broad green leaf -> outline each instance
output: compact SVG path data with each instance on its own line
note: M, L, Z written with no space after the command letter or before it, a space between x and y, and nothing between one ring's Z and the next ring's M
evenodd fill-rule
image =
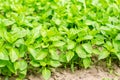
M97 5L99 4L99 0L92 0L92 5L96 6Z
M71 11L73 15L77 15L79 12L77 7L78 6L74 4L72 5L71 6Z
M73 51L69 51L66 53L66 58L68 63L74 56L74 52Z
M91 63L91 59L89 58L84 58L83 60L83 64L85 68L86 68L90 67Z
M60 25L61 21L60 19L55 19L54 22L55 20L55 24Z
M113 40L112 43L114 48L116 52L120 51L120 41Z
M17 49L13 48L11 48L9 54L11 61L14 62L17 60L19 59L17 58L19 58Z
M47 62L43 60L42 60L38 62L40 63L40 65L44 67L47 65Z
M56 61L50 60L49 65L51 65L53 67L57 67L61 66L61 63L58 61Z
M9 26L15 23L15 21L12 21L8 19L4 19L3 22L4 20L4 25L7 26Z
M3 47L4 41L5 40L0 39L0 49Z
M58 52L56 49L52 48L50 49L49 50L49 51L51 55L50 55L52 59L57 60L59 60L59 56L57 52Z
M69 39L67 40L71 39L75 39L77 36L77 35L80 31L80 30L72 28L71 27L69 31L66 30L67 34Z
M35 60L37 54L36 50L31 47L29 47L28 50Z
M7 66L10 71L14 73L16 72L15 69L14 64L10 62L8 62Z
M53 41L53 46L58 47L64 46L65 44L65 42L61 41L55 41L54 43Z
M86 9L86 1L84 0L77 0L82 3L83 3L84 9L85 11Z
M81 58L86 58L87 55L85 51L81 46L77 46L75 52L76 50L77 55Z
M82 46L85 50L86 52L91 53L92 53L92 45L89 43L85 43L83 44L82 45Z
M25 44L24 40L22 39L18 39L14 44L15 46L20 47L20 45Z
M27 51L27 46L25 45L20 45L19 49L20 55L19 53L20 57L24 57Z
M49 80L49 79L51 76L51 71L49 69L45 68L42 70L42 75L45 80Z
M59 59L60 62L67 62L66 56L65 53L61 53Z
M111 53L106 50L102 50L104 51L100 51L102 52L100 53L98 58L99 60L107 58L109 55Z
M76 43L74 41L70 40L68 40L67 45L67 49L73 49L75 47Z
M53 36L48 39L51 41L58 41L63 39L63 37L59 36Z
M19 69L21 71L25 70L26 68L27 70L27 65L26 61L22 60L17 62L16 63L15 61L14 66L16 70Z
M39 26L35 28L32 30L32 36L33 34L32 38L35 39L39 37L40 35L41 26Z
M93 49L93 54L95 54L99 55L100 53L101 52L97 49Z
M7 65L7 61L3 60L0 60L0 67L5 67Z
M107 41L104 45L104 47L110 51L112 50L113 46L111 42L109 41Z
M85 40L89 40L93 39L93 36L91 35L87 35L82 38Z
M31 62L30 60L30 64L35 67L39 67L41 65L37 62L32 60Z
M52 27L48 30L47 31L47 36L50 37L54 36L59 35L56 27Z
M47 35L47 30L46 30L43 28L42 27L40 34L41 32L42 37L46 37Z
M20 62L14 62L14 64L15 70L19 69L20 64L18 63Z
M0 50L0 60L9 60L8 54L6 50L2 50L1 52Z
M4 37L8 42L13 43L12 36L11 34L5 31L4 33Z
M25 60L21 60L19 63L19 69L22 71L27 69L27 62Z
M120 53L116 53L116 55L120 61Z
M13 25L15 26L12 26L11 32L12 30L11 35L12 33L15 37L19 38L22 38L26 36L28 33L28 31L23 28L19 27L16 26L18 25Z
M117 34L116 38L114 39L116 40L120 40L120 34Z
M104 43L105 36L104 38L104 36L100 34L96 34L95 37L95 39L92 39L92 44L100 45Z
M48 54L48 50L44 49L42 50L40 50L37 54L35 58L37 60L43 60Z
M20 76L22 80L26 75L27 74L27 70L26 69L22 71L20 71L20 73L19 78Z

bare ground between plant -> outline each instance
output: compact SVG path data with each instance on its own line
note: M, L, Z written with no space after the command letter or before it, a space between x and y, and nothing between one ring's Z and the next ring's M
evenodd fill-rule
M113 72L111 73L109 73L108 69L103 66L92 66L92 67L88 69L83 69L77 70L76 69L74 73L72 73L70 69L64 69L58 68L60 69L54 69L52 73L52 77L48 80L120 80L120 67L119 67L115 65L114 64ZM32 74L28 76L28 79L31 80L43 80L43 78L39 75L41 74L33 75Z
M116 65L111 65L113 66L112 73L110 73L110 70L109 72L107 67L105 67L104 62L103 64L97 65L90 66L92 67L88 69L76 69L74 73L72 73L70 69L67 68L67 69L60 68L52 69L52 77L48 80L120 80L120 67ZM42 74L38 74L28 73L29 75L28 74L26 79L23 80L44 80L41 75ZM11 77L13 78L7 79L10 80L15 80L15 77ZM2 77L0 80L3 80L5 79L1 79L4 77Z

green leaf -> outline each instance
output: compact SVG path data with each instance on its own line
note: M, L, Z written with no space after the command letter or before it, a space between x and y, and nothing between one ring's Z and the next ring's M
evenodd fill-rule
M30 63L31 65L35 67L39 67L40 65L41 64L37 62L32 60Z
M21 71L25 70L26 68L27 70L27 65L26 61L22 60L21 61L15 62L14 65L16 70L19 69Z
M92 45L89 43L86 43L82 44L82 45L86 52L91 53L92 53Z
M120 41L113 40L112 43L114 48L116 52L120 51Z
M116 55L120 61L120 53L116 53Z
M56 49L52 48L53 49L49 49L49 51L51 55L50 55L52 59L57 60L59 60L59 56Z
M51 76L51 71L49 69L45 68L42 70L42 75L45 80L49 80L49 79Z
M35 39L39 37L40 35L41 26L39 26L35 28L32 30L32 36L33 34L32 38Z
M101 52L97 49L93 49L93 53L97 55L101 54L99 53Z
M65 53L61 53L59 59L60 62L67 62L66 56Z
M29 47L28 50L35 60L37 54L36 50L31 47Z
M104 43L105 36L104 38L104 36L100 34L96 34L95 37L95 39L92 39L92 44L100 45Z
M17 47L20 47L20 45L25 44L24 39L19 39L13 44Z
M23 28L19 27L17 27L17 25L13 26L12 27L11 32L12 30L11 35L12 33L15 37L20 38L22 38L26 36L28 32L26 32L28 31Z
M25 60L21 60L19 63L19 69L22 71L27 69L27 62Z
M108 51L104 49L104 50L100 52L102 53L100 53L98 58L99 60L107 58L109 56L110 52L108 52Z
M83 64L85 68L85 69L89 67L90 67L91 63L91 59L89 58L84 58L83 60Z
M0 49L3 47L4 41L5 40L0 39Z
M74 41L70 40L68 40L67 49L73 49L75 47L76 43Z
M115 40L120 40L120 33L116 35L118 36L115 37Z
M11 61L12 62L16 62L14 61L18 60L19 56L18 58L18 53L17 49L13 48L11 48L9 54Z
M61 63L58 61L56 61L50 60L49 65L51 65L53 67L57 67L61 66Z
M20 55L20 57L24 57L27 51L27 46L25 45L20 45L19 49Z
M9 19L5 19L3 20L5 25L5 26L9 26L15 23L15 21L10 21Z
M0 67L5 67L7 65L7 61L3 60L0 60Z
M111 42L109 41L107 41L104 45L105 48L110 51L111 49L112 51L113 46Z
M55 24L60 25L61 21L60 19L55 19L54 22L55 20Z
M61 41L55 41L57 42L53 42L53 46L58 47L64 46L65 44L65 42Z
M13 43L12 36L11 34L6 31L4 31L4 37L9 43Z
M66 53L66 58L68 63L74 56L74 52L73 51L69 51Z
M14 64L10 62L8 62L7 66L10 71L14 73L16 72L15 69Z
M37 54L35 58L37 60L42 60L47 56L48 52L49 51L45 49L41 49L43 50L40 50Z
M40 60L42 61L39 61L40 65L45 67L47 64L48 63L44 60Z
M58 41L64 38L60 36L55 35L57 36L53 36L48 39L51 41Z
M27 69L20 71L20 75L19 75L22 79L26 76L27 72Z
M85 40L89 40L93 39L93 36L89 35L86 35L86 37L85 35L83 39Z
M76 52L79 57L82 58L86 58L87 56L86 52L85 51L81 46L77 46L76 48Z
M0 60L9 60L9 58L6 50L2 50L1 52L0 50Z

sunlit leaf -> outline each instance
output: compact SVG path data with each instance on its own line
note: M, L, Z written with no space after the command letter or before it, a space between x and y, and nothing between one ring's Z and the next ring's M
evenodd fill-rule
M84 58L83 61L84 67L86 68L90 67L91 63L91 59L89 58Z
M92 53L92 45L90 43L86 43L82 45L86 52L91 53Z
M100 51L102 52L100 53L98 58L99 60L107 58L109 55L111 53L106 50L102 50L104 51Z
M49 79L51 75L51 71L49 69L45 68L42 70L42 75L45 80L48 80Z
M76 52L79 57L82 58L86 58L87 55L85 51L81 46L77 46L76 48Z
M74 54L74 52L72 51L68 51L66 54L66 58L68 62L73 58Z
M10 51L9 55L12 62L14 62L19 58L17 49L13 48L11 48Z

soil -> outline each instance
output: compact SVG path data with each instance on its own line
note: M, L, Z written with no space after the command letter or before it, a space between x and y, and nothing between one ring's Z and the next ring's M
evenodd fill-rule
M52 69L52 77L48 80L120 80L120 66L114 65L113 64L113 68L111 70L107 70L109 69L103 64L99 64L99 65L90 66L92 67L88 69L76 69L74 73L72 73L70 69L56 68L58 69ZM29 73L29 76L28 74L26 79L23 80L44 80L41 75L42 74L37 74ZM13 77L10 79L8 80L17 80ZM1 80L6 80L4 79L0 79Z
M119 67L115 65L114 64L114 68L113 69L108 71L108 68L106 68L102 66L93 66L90 68L85 70L85 69L76 70L73 74L70 69L63 69L59 68L59 69L52 70L52 78L51 76L50 80L120 80L120 67ZM40 74L36 75L32 75L32 74L28 76L28 79L31 80L42 80L44 79L40 76L38 75Z

